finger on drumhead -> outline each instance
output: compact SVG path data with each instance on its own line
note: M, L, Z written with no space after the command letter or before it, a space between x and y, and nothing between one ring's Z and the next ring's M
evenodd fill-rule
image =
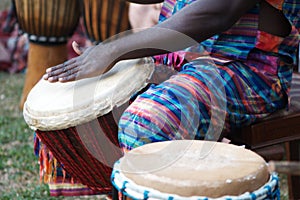
M70 75L58 78L58 81L61 82L67 82L76 80L77 75L75 74L71 74L73 75Z
M58 78L68 77L74 75L76 76L76 74L78 71L75 67L74 69L70 69L65 71L62 73L58 75Z
M45 78L46 76L49 80L49 78L57 76L65 72L66 70L65 69L66 67L65 66L60 68L59 68L55 70L52 70L46 71L46 75Z
M45 74L44 74L42 78L45 80L48 80L49 76L47 73Z
M64 63L54 66L47 68L46 71L48 73L56 70L59 69L65 65L65 61Z
M57 82L58 81L58 77L56 76L51 76L53 77L49 77L47 80L50 82Z
M75 64L75 60L71 59L72 60L67 60L67 61L58 65L50 67L51 68L46 69L46 73L48 73L53 72L58 70L58 72L60 72L67 68L68 68L68 66L73 64L74 62Z

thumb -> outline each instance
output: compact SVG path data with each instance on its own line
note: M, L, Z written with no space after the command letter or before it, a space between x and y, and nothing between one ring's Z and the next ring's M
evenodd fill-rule
M81 55L83 52L83 50L76 41L73 41L72 43L72 47L75 52L79 55Z

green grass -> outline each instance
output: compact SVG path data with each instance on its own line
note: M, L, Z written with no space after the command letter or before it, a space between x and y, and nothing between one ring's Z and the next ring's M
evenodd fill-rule
M45 200L49 199L95 199L95 197L71 197L67 198L65 197L55 198L49 196L48 186L39 182L39 168L38 159L33 152L33 132L27 125L23 119L22 111L19 108L19 103L22 91L22 87L24 82L24 74L11 74L0 72L0 200L23 200L41 199Z
M24 74L16 74L12 75L5 73L0 73L0 142L0 199L46 199L49 195L47 186L39 183L39 169L38 160L33 153L33 131L29 129L23 118L22 113L19 108L19 104L20 96L24 79Z
M34 156L33 149L33 131L29 129L27 125L23 119L22 112L19 108L19 104L24 80L24 74L11 74L0 72L0 200L46 199L64 199L62 198L50 198L47 185L39 183L39 170L38 159ZM11 1L9 0L0 0L0 10L2 10L10 7Z

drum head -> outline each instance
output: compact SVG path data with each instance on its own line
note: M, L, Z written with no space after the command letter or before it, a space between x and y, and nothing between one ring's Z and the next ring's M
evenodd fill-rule
M200 196L205 197L216 198L224 196L238 196L248 192L252 192L258 189L268 182L270 175L265 160L257 154L242 147L224 143L204 141L186 140L178 140L176 141L158 142L145 145L132 150L126 154L115 164L112 177L113 183L116 187L134 196L136 194L140 197L147 193L150 199L150 194L154 196L163 195L165 200L167 196L176 196L180 199L188 197L196 197ZM129 189L123 188L124 186Z
M119 106L128 101L133 94L144 87L154 71L154 64L152 58L144 58L142 59L135 59L118 62L110 71L98 77L91 78L65 83L51 83L41 79L33 88L30 92L24 105L23 113L25 121L33 130L38 129L42 131L51 130L61 130L88 122L111 111L115 106Z

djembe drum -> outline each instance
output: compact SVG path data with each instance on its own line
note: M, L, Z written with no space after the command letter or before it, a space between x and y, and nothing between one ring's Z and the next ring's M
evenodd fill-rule
M179 140L175 141L159 142L145 145L132 150L119 160L115 165L112 174L112 182L114 186L118 191L113 194L121 193L123 199L144 199L205 200L218 198L219 199L233 200L250 199L275 199L280 198L277 173L270 174L266 163L262 157L255 153L242 147L229 144L208 141L190 140Z
M15 6L18 22L21 30L28 34L29 42L29 47L27 69L26 76L20 106L22 108L28 94L31 89L39 80L45 72L48 67L64 62L67 58L67 45L66 45L68 38L72 35L78 24L80 13L80 4L79 0L71 0L73 1L65 0L54 1L42 0L14 0L13 2Z
M87 36L92 42L96 44L105 40L122 32L130 29L130 25L128 17L129 3L123 0L81 0L82 2L83 13L84 25L86 30Z
M106 193L111 192L111 187L110 176L114 162L121 157L121 151L118 144L116 119L114 119L113 109L118 106L127 102L134 93L146 86L148 78L151 76L154 69L154 65L151 58L144 58L118 62L111 70L99 77L91 78L65 83L50 83L44 80L40 80L33 88L29 94L23 110L24 118L28 125L35 130L37 134L42 141L53 154L54 157L61 163L68 174L81 183L100 193Z

